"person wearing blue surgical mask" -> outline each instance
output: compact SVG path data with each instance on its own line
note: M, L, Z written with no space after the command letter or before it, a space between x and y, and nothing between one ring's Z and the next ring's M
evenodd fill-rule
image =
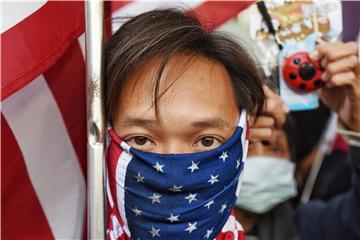
M242 183L241 190L236 205L235 214L237 218L243 225L248 239L297 239L297 234L293 219L294 210L289 200L297 195L297 187L295 177L295 166L294 162L295 154L294 133L295 129L293 121L289 115L282 129L274 130L274 141L260 141L250 142L248 156L245 163L245 170L242 176Z
M254 153L258 156L267 156L263 158L248 158L245 165L245 169L242 179L244 185L238 199L236 215L244 226L249 239L331 239L360 239L360 123L360 64L358 56L359 52L357 44L353 42L344 43L340 42L321 42L309 56L314 60L320 60L325 69L321 79L327 83L318 92L321 101L337 114L337 132L346 140L349 147L349 156L352 167L352 187L347 192L339 194L327 200L312 200L308 202L303 201L293 209L287 200L295 193L291 190L293 186L293 167L288 164L283 164L289 156L278 147L287 136L288 147L284 144L285 149L290 150L295 144L289 143L293 136L289 131L285 130L286 134L280 134L272 141L268 142L260 141L250 146L250 153ZM343 161L339 157L337 161Z

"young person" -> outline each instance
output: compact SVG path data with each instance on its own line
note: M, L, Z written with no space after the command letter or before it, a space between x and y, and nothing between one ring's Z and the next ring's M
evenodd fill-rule
M298 239L298 235L294 219L295 213L295 209L289 200L297 194L297 185L295 180L296 140L296 127L291 116L287 115L287 120L281 129L274 130L275 140L271 141L260 141L250 142L248 154L245 165L244 174L242 178L242 188L237 201L235 211L235 216L244 228L246 239L255 240L288 239L286 240Z
M124 24L108 41L105 48L106 70L106 99L107 117L111 126L109 131L110 139L107 152L107 171L108 175L107 196L108 201L107 222L108 227L107 239L242 239L242 227L231 214L240 188L239 180L247 150L248 134L247 115L257 118L264 105L264 93L260 77L253 62L243 49L233 40L223 34L212 32L206 32L196 17L174 9L167 9L148 12L135 17Z
M360 239L360 230L359 226L360 220L360 73L359 52L357 43L353 42L333 42L331 43L320 43L310 55L313 60L320 60L325 69L321 79L327 83L320 91L319 95L322 101L333 111L337 113L338 117L338 131L347 141L349 145L349 152L353 173L352 189L347 192L334 197L327 201L312 201L297 208L296 221L301 239Z
M294 135L288 125L284 125L285 131L280 131L278 138L274 141L268 142L259 141L250 145L243 178L243 186L237 204L240 209L236 210L236 215L243 225L248 239L356 239L360 239L360 183L360 68L357 45L352 42L345 43L340 42L320 43L309 56L315 60L320 60L325 69L322 79L326 84L319 92L320 99L338 115L338 131L347 141L349 145L349 157L351 161L353 182L351 189L344 193L338 193L327 201L321 200L313 200L294 209L286 200L294 194L294 169L288 160L295 160L297 155L292 149L294 145ZM343 155L337 155L336 160L340 166L344 160ZM297 128L298 132L304 129Z

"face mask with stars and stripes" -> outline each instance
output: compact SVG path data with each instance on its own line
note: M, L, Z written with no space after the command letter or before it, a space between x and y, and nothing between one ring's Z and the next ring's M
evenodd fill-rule
M108 200L113 207L118 209L122 230L132 239L214 239L221 230L228 219L231 211L235 204L241 185L239 179L243 168L248 146L248 135L246 119L246 113L243 109L238 125L233 135L223 144L217 148L209 151L183 154L164 154L145 152L134 149L120 139L112 129L109 130L110 140L107 151L108 193L112 199Z

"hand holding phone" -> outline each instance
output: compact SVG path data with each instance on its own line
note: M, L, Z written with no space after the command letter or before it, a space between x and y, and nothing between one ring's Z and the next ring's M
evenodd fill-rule
M308 52L304 51L299 51L301 52L296 52L286 58L283 65L282 70L283 76L286 83L293 89L297 91L308 92L314 91L323 86L325 82L321 79L324 69L321 65L320 60L315 61L310 58Z

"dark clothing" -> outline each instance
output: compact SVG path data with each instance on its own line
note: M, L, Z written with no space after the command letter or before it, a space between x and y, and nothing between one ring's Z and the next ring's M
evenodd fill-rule
M342 150L335 150L330 154L325 157L316 180L314 188L311 194L310 201L317 200L321 200L328 201L334 197L347 192L351 189L352 183L352 170L350 157L349 153Z
M336 182L332 181L335 176L330 177L330 183L335 186L332 190L334 196L329 201L313 200L306 204L297 207L296 214L293 206L288 201L279 205L264 215L254 227L246 236L246 240L294 240L300 238L306 240L319 240L323 239L336 240L360 239L360 147L350 147L349 152L355 178L353 182L352 189L343 194L339 194L339 189L334 191ZM348 154L341 153L332 154L337 161L343 161L338 165L345 164ZM329 179L321 181L317 180L316 185L324 185ZM326 175L329 171L322 171L322 175ZM342 170L332 164L331 165L338 170ZM318 194L323 197L325 194Z
M359 33L360 25L360 13L359 15L360 7L360 2L358 1L341 1L342 7L343 28L342 35L342 40L345 42L352 41L356 41Z
M304 205L298 206L296 217L296 221L301 239L309 240L326 239L336 240L339 239L360 239L360 148L351 146L350 149L350 156L354 173L354 178L352 190L348 192L335 197L327 202L319 201L312 201Z
M294 216L295 212L292 205L288 202L285 202L276 207L264 215L259 221L253 230L253 231L246 235L246 240L294 240L298 239L298 235L294 221Z

